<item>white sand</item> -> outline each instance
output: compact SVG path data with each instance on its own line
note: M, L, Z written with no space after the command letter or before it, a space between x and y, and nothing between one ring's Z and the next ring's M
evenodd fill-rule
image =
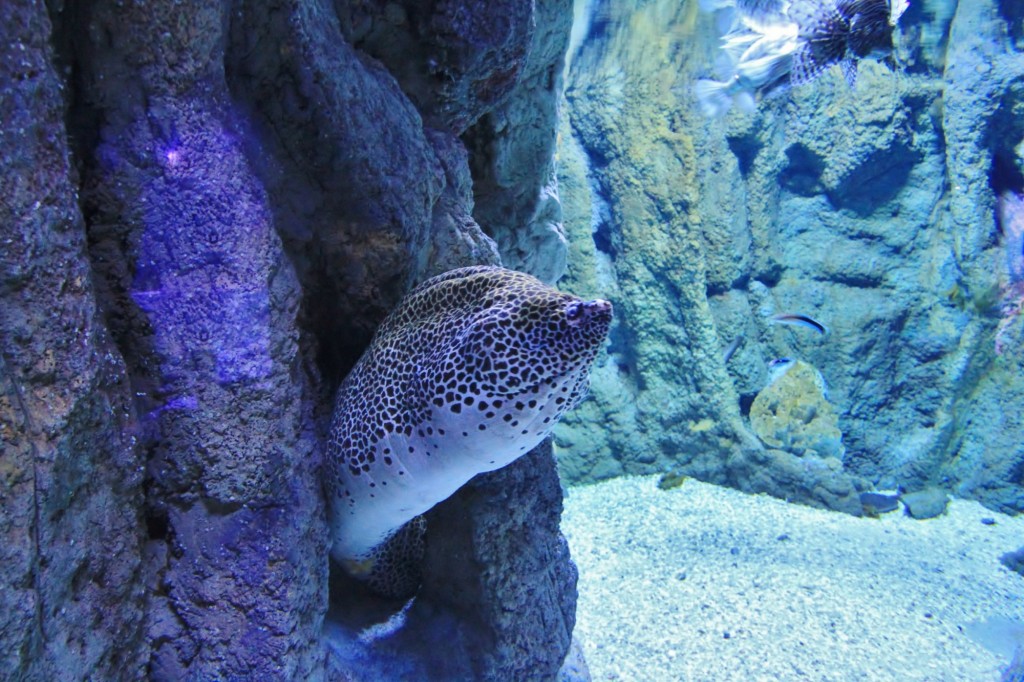
M996 681L1009 660L985 648L965 633L968 624L997 616L1024 622L1024 577L1005 569L998 556L1024 546L1024 517L1012 518L992 512L973 502L953 501L944 517L918 522L898 511L877 519L855 518L688 480L680 489L660 491L655 476L617 479L597 485L570 488L562 524L580 573L577 630L593 680L727 682L731 680L818 681ZM983 517L995 518L996 525L982 525Z

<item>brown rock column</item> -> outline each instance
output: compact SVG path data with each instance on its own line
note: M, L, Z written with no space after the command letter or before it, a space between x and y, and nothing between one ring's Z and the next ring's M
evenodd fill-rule
M140 511L142 474L139 456L128 435L130 386L121 357L106 334L97 310L64 123L64 100L50 44L51 27L45 3L17 0L0 4L0 226L0 571L0 678L33 680L140 679L146 661L142 636L143 598L140 566L143 526Z

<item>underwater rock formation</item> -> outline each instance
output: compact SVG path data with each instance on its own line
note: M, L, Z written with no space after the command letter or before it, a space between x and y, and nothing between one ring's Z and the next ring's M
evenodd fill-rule
M504 266L530 273L551 284L564 272L566 254L553 160L556 135L557 105L562 87L562 64L572 21L571 0L477 2L424 4L413 0L337 3L342 31L353 47L382 61L423 117L427 126L459 135L471 151L475 221L497 242Z
M571 3L560 0L543 0L536 3L534 32L521 77L508 98L482 117L466 136L467 145L473 150L474 195L476 200L474 216L484 230L496 240L505 266L530 273L547 283L553 283L565 272L567 247L562 227L562 216L554 162L557 133L558 107L563 87L563 59L569 38L572 19ZM486 14L497 11L493 3L487 3Z
M819 495L792 473L802 467L759 470L772 460L744 419L746 385L737 386L723 361L723 350L738 334L756 340L761 336L744 326L720 331L709 292L721 292L735 307L729 314L737 320L751 316L754 304L729 290L747 283L755 246L746 227L746 213L734 195L704 189L699 171L715 157L731 154L724 138L691 135L705 125L699 114L678 105L677 94L694 68L701 35L691 32L697 18L697 4L654 2L639 8L601 4L578 53L573 54L566 93L571 130L563 129L559 171L571 255L565 286L586 296L592 289L607 292L618 312L608 356L593 372L591 400L555 430L562 474L572 482L619 474L674 470L705 480L828 506L831 499L844 508L859 509L853 502L860 483L841 470L828 472L839 494ZM752 364L759 342L741 342L732 363ZM685 50L680 40L683 27L690 27ZM767 374L763 368L753 380L763 382Z
M1020 549L1006 553L999 557L1000 562L1010 570L1014 571L1024 576L1024 546Z
M64 129L63 87L50 44L51 25L44 3L17 0L0 6L0 143L3 171L0 175L0 488L0 678L7 680L142 679L148 657L144 636L144 598L140 579L143 539L141 453L133 446L131 384L123 362L105 329L89 267L84 226L73 176L73 162Z
M945 513L948 503L948 493L938 488L931 487L924 490L908 493L901 496L901 501L904 505L907 514L916 519L926 519L933 518Z
M127 366L141 425L139 451L146 459L146 543L147 630L150 679L219 679L235 677L313 677L322 666L319 626L326 606L326 532L316 470L318 448L314 418L317 392L299 342L300 284L277 232L272 204L246 153L245 126L232 102L223 67L228 8L206 3L122 5L100 1L85 16L67 15L68 25L87 25L90 29L73 41L80 82L72 115L96 123L79 150L84 162L84 199L93 268L110 329Z
M718 453L757 442L742 421L739 402L719 355L713 317L706 294L706 251L697 209L697 153L686 116L674 108L671 71L682 69L685 52L669 50L668 41L650 41L651 35L684 21L697 9L684 3L654 2L639 8L601 5L602 23L593 25L578 54L574 54L567 88L572 134L562 136L563 184L589 193L590 211L577 211L576 219L586 219L585 227L574 227L574 238L593 239L590 262L571 262L565 286L584 295L610 277L616 284L608 293L619 311L607 362L593 374L593 401L555 433L568 480L587 480L595 471L601 475L669 468L683 452L706 453L690 473L719 481L724 479ZM587 457L586 470L573 460L576 451ZM589 419L606 426L600 430L586 426ZM608 453L615 464L592 453Z
M7 473L2 521L10 539L3 567L8 605L1 628L3 678L57 679L68 673L99 679L350 679L360 671L328 663L321 630L328 604L328 545L319 470L331 392L362 351L382 317L414 283L454 266L498 262L503 255L472 216L494 213L491 195L474 197L474 170L496 165L497 146L473 142L477 122L501 106L508 123L503 145L529 147L537 168L516 170L514 188L497 181L524 205L516 220L553 198L550 182L556 108L520 102L556 101L558 71L571 17L569 2L507 2L497 15L472 2L431 5L287 0L279 3L101 2L81 4L4 3L0 15L6 58L1 67L5 244L2 281L2 419ZM575 598L571 569L562 539L550 523L518 546L523 561L506 565L496 548L506 536L475 538L481 558L466 573L515 571L542 556L546 571L506 576L524 592L560 604L569 626ZM475 613L422 617L464 619L502 635L473 641L473 647L516 641L536 660L561 660L569 646L561 623L507 623L496 591L483 591ZM543 490L521 485L473 522L487 524L538 506L557 514L558 487L551 470ZM401 68L371 54L360 12L371 14L373 35L400 55ZM553 278L564 255L533 263L510 247L508 256ZM534 224L564 252L550 205ZM448 654L420 649L423 667ZM444 522L431 530L445 543Z
M474 614L465 620L460 638L473 672L467 679L495 680L554 679L569 649L575 621L577 572L559 528L562 509L562 490L549 440L502 471L481 475L428 515L428 527L451 528L441 536L428 529L428 552L423 565L425 590L436 603L457 613Z
M594 399L556 431L563 475L573 481L674 469L714 482L749 485L750 461L767 459L750 434L751 405L768 380L768 364L777 357L800 357L822 370L846 451L840 476L856 488L864 478L881 488L938 486L1003 511L1024 511L1024 342L1020 317L1004 302L1013 270L1006 265L1009 234L996 222L996 196L1024 193L1023 127L1024 67L1016 25L1002 2L913 3L900 23L897 73L867 59L852 90L836 68L811 84L762 101L753 115L734 111L723 119L705 119L696 109L692 84L711 73L718 42L711 16L698 13L696 3L594 4L589 32L572 58L567 81L569 131L561 137L559 173L571 259L565 286L585 294L587 283L600 281L620 312L608 362L595 371ZM770 324L771 316L785 311L812 315L831 327L827 336ZM760 472L757 487L793 500L787 472ZM587 429L585 420L610 425L604 430ZM724 349L738 343L726 364Z
M837 415L826 397L821 373L805 362L798 360L788 367L756 396L750 408L750 420L752 429L767 446L788 451L799 456L831 457L842 460L844 453Z

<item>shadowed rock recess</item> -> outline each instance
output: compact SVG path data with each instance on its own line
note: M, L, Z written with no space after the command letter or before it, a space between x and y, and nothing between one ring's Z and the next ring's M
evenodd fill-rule
M16 0L0 4L0 239L0 430L2 434L0 672L2 679L375 680L373 644L340 626L323 627L330 605L338 623L373 613L328 583L327 538L318 470L333 389L358 357L384 315L413 284L452 267L503 262L553 282L566 265L553 161L562 62L572 15L570 2L335 2L327 0L50 3ZM474 679L553 679L568 648L575 612L575 572L557 527L561 496L550 452L542 447L509 470L492 473L436 509L429 529L431 546L410 630L451 633L453 650L422 640L406 640L396 656L422 679L446 679L446 669Z
M620 474L670 471L817 505L860 513L856 492L868 486L920 490L935 486L1006 512L1024 512L1024 332L1021 237L1024 215L997 220L997 196L1024 195L1024 71L1020 12L994 0L933 0L912 4L900 25L896 71L865 59L855 89L834 68L810 85L761 101L755 114L733 111L717 121L699 113L692 83L713 74L718 45L713 18L691 3L662 0L636 4L595 1L574 29L580 38L570 52L558 171L571 256L564 287L584 297L599 290L617 305L610 356L594 373L592 399L555 430L560 469L569 481L591 481ZM821 375L843 440L826 455L795 440L757 439L749 427L756 398L774 381L769 364L780 357L801 360ZM831 328L827 335L769 322L778 313L810 314ZM770 432L791 434L801 428L792 412L774 414Z

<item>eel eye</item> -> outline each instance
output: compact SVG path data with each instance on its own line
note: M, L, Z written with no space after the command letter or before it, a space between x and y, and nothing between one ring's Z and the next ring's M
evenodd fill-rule
M584 307L582 302L574 302L569 304L568 304L565 310L566 317L571 326L579 323L583 317L584 313Z

